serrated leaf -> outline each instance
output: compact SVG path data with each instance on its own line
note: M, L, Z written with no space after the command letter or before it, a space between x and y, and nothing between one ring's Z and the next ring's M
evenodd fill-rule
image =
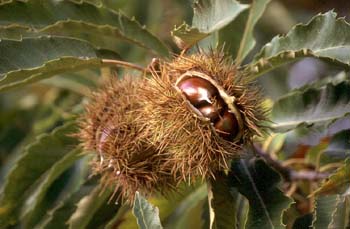
M99 6L103 5L103 0L70 0L68 1L74 2L80 4L84 3L84 2L93 4L97 6Z
M87 40L100 47L113 47L110 43L116 45L117 38L133 43L156 52L162 56L168 56L169 52L166 46L158 39L141 25L134 19L130 19L120 12L117 12L101 6L97 6L83 1L78 2L48 0L46 1L30 1L26 3L22 3L15 1L0 7L0 34L10 36L19 36L20 34L32 36L38 33L55 35L71 36Z
M283 148L284 152L289 155L300 152L302 152L298 150L306 151L310 147L318 145L322 140L326 140L329 136L334 135L338 133L343 130L350 129L350 119L346 116L337 120L331 124L326 128L323 126L315 126L311 127L306 125L301 125L286 133L285 132L286 138ZM324 153L327 154L327 151Z
M335 134L331 139L328 146L325 150L325 154L328 156L344 159L348 157L350 157L350 130L344 130Z
M133 209L133 213L137 220L138 225L141 229L145 229L154 228L154 229L159 228L163 228L160 222L159 214L159 210L158 208L153 206L143 197L138 193L140 192L135 192L135 197Z
M249 15L247 21L242 39L240 43L240 47L237 55L236 60L240 64L244 59L254 47L256 42L253 36L253 31L256 24L264 12L267 5L270 1L271 0L257 0L253 1L250 8Z
M35 142L27 147L23 154L16 163L6 178L0 198L0 226L5 226L16 221L18 210L21 206L24 200L26 193L36 182L45 171L49 170L51 166L67 153L78 143L76 139L67 135L74 133L76 127L75 123L68 123L63 126L56 128L52 133L39 136Z
M276 131L280 131L282 132L293 129L302 124L317 126L330 124L338 119L345 117L346 115L350 113L350 82L346 81L335 85L331 83L319 88L309 88L303 91L296 90L276 101L272 109L271 118L273 122L272 126Z
M235 20L222 30L219 34L219 41L221 44L225 44L226 49L236 58L236 63L241 63L244 59L254 47L256 42L253 36L253 31L256 24L264 12L266 7L270 0L253 0L250 6L249 11L243 13L238 16L237 20Z
M312 224L313 216L310 212L309 214L304 215L300 217L299 217L294 221L292 229L307 228L311 228Z
M67 114L77 102L81 100L81 97L58 93L52 96L51 96L48 104L31 107L28 109L15 109L8 113L6 108L2 108L2 115L0 115L0 123L1 129L0 134L0 158L2 153L7 153L6 163L0 168L0 183L3 183L3 180L23 153L23 148L34 141L36 136L43 133L47 133L51 131L61 123L69 120L72 116ZM18 133L14 132L5 133L10 130L8 128L12 129L14 128L18 128L24 133L25 138L18 142ZM27 93L23 91L19 92L15 92L14 95L25 100ZM1 98L5 98L12 93L8 93ZM13 145L13 149L8 148L8 144ZM5 118L10 115L12 119ZM56 108L60 106L60 110ZM1 148L5 146L5 149Z
M171 34L177 46L182 49L186 49L194 45L199 41L207 37L209 34L204 33L200 32L197 28L193 28L184 22L183 24L177 27L177 25L171 32Z
M210 204L210 208L213 219L212 218L210 228L239 228L243 227L245 220L244 209L241 205L242 198L236 188L230 187L229 182L230 177L226 175L222 171L222 173L216 175L216 180L210 180L210 188L208 191L208 197Z
M254 63L249 66L253 73L256 77L261 75L283 64L288 63L302 57L315 57L323 59L330 62L339 64L344 67L348 68L350 63L350 25L346 22L344 18L336 18L336 12L331 11L324 14L320 14L311 19L310 22L305 25L297 25L286 35L282 37L278 36L272 39L272 41L264 46L260 52L254 58Z
M86 228L106 228L106 227L110 221L114 219L114 217L118 216L119 211L122 206L120 203L118 204L112 202L110 203L109 204L107 200L105 203L101 205L101 206L96 212L93 216Z
M332 216L335 210L337 202L337 195L332 195L328 196L322 196L317 198L315 202L315 209L313 217L313 221L312 225L314 229L323 228L329 228L332 218Z
M177 228L183 228L187 226L189 216L194 209L202 202L200 201L206 200L207 193L207 189L206 184L201 184L197 189L193 191L180 202L177 205L173 210L171 214L166 218L165 222L162 221L165 228L170 228L168 229ZM159 206L161 211L163 207ZM192 220L193 222L193 219L189 219Z
M319 195L332 194L343 193L347 189L350 187L350 158L349 158L345 160L344 165L340 168L325 181L321 186L321 187L314 192L313 195Z
M335 210L333 214L332 215L332 219L329 228L349 228L350 226L350 196L348 195L341 195L343 196L338 195L337 197L337 201Z
M17 225L22 227L25 228L32 228L37 224L39 223L41 218L46 214L47 210L55 206L55 205L60 198L61 192L62 194L65 190L65 189L69 182L73 170L73 166L67 170L60 176L54 181L45 194L45 195L42 200L36 207L35 211L29 216L31 217L21 217Z
M212 33L221 29L227 25L232 21L244 10L249 7L247 5L241 4L235 0L196 0L193 5L194 14L192 22L192 26L190 26L185 23L180 26L176 28L172 31L172 35L175 41L180 48L188 48L192 46L204 38L208 36Z
M79 202L76 209L67 222L67 223L71 229L81 229L86 228L88 224L92 222L94 216L99 210L103 205L107 204L108 200L111 196L113 192L113 190L106 188L108 189L102 189L104 188L100 185L96 186L93 191L86 196L83 197ZM114 203L108 203L111 204L116 204ZM116 214L117 212L117 208L115 213Z
M79 159L83 156L81 148L76 148L71 151L65 155L59 160L47 171L42 179L44 179L40 183L35 190L25 202L23 208L22 217L30 217L36 209L44 197L44 196L51 185L60 175L70 167Z
M93 177L84 181L80 180L78 185L78 189L73 193L67 193L67 196L52 209L48 211L46 216L44 217L42 221L36 228L58 229L63 228L68 228L67 221L75 211L77 209L77 205L81 199L88 195L98 186L98 182L96 178L97 177Z
M237 17L238 14L248 7L248 5L241 4L235 0L198 0L193 3L194 4L193 8L194 14L192 22L192 26L196 28L200 31L208 34L218 30L229 24L233 20Z
M15 109L5 109L0 106L1 111L0 116L0 155L8 155L15 146L26 136L29 131L32 124L32 119L35 114L35 109L23 109L19 108ZM0 181L1 183L1 178Z
M21 41L7 40L0 40L0 53L4 53L0 57L0 91L6 90L23 85L34 82L62 73L75 71L86 68L106 66L111 64L104 64L100 58L107 54L95 49L88 43L84 41L69 38L57 37L41 37L39 38L26 38Z
M259 159L245 160L234 160L231 165L230 180L230 185L237 190L249 200L249 206L248 219L246 224L246 228L284 228L281 221L283 212L291 205L292 200L284 195L283 192L278 189L278 184L281 180L280 175L268 166L264 161Z

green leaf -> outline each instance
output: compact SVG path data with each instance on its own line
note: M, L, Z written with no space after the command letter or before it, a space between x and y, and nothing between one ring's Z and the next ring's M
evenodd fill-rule
M48 211L46 216L44 217L42 221L38 226L38 228L55 229L66 228L67 224L66 223L71 216L75 211L80 200L87 196L98 186L98 182L95 176L82 182L82 179L79 180L78 189L73 193L67 193L67 196L52 209Z
M309 213L308 214L301 216L295 219L294 224L293 222L293 227L292 227L293 229L306 228L311 228L312 224L313 216L313 214Z
M14 109L5 109L0 106L1 111L0 116L0 157L3 155L8 156L11 151L15 148L17 144L19 144L21 140L23 140L30 130L33 121L33 117L36 113L36 109L22 109L18 107L17 109L13 108Z
M172 31L172 35L175 41L180 48L188 48L192 46L204 38L208 36L212 33L221 29L227 25L232 21L244 10L249 7L247 5L241 4L235 0L199 0L195 1L193 6L194 14L192 22L192 26L190 26L185 23L180 26L176 28Z
M71 36L82 39L85 39L99 47L106 48L115 48L117 40L116 38L133 43L156 52L162 56L168 56L169 52L166 46L158 39L141 25L134 19L130 19L120 12L118 12L99 6L99 7L81 0L79 4L69 1L60 1L48 0L46 1L29 1L25 3L14 1L10 4L0 6L0 34L10 38L21 36L33 36L36 34L47 34L54 35Z
M160 221L159 214L159 210L158 208L153 206L149 203L148 203L146 199L139 194L139 192L135 192L135 197L133 209L133 213L137 220L138 225L141 229L156 228L162 228Z
M328 196L322 196L317 198L315 202L315 209L312 226L317 229L320 228L329 228L332 218L332 216L335 210L337 202L337 195L332 195Z
M49 132L62 123L72 118L67 112L72 110L74 105L81 100L81 97L75 96L71 94L63 93L55 93L50 96L47 104L31 106L25 109L20 109L22 108L7 111L8 108L3 107L0 117L0 124L1 128L0 135L0 156L5 153L6 157L6 163L1 167L0 174L0 183L3 183L3 180L10 171L16 162L23 154L23 148L34 141L36 136L40 134ZM17 98L21 98L19 101L27 100L29 94L23 90L21 92L7 93L1 98L6 98L12 94ZM23 139L19 140L17 131L23 132ZM16 101L10 100L13 105L18 104L17 99ZM10 149L9 146L15 147ZM14 133L15 129L19 129Z
M346 161L345 159L344 165L340 168L325 181L321 186L321 187L314 192L313 195L317 195L334 194L344 193L350 186L350 159L349 157Z
M73 2L80 4L84 3L84 2L93 4L97 6L100 6L104 4L103 2L105 1L102 0L67 0Z
M93 191L86 196L85 196L81 199L80 200L75 211L71 216L67 222L69 226L69 228L77 229L81 229L86 228L89 223L94 220L93 218L96 213L98 213L99 209L105 205L106 205L113 192L113 190L109 189L105 189L100 185L96 186ZM116 209L115 214L118 213ZM109 204L113 204L115 203L111 203Z
M196 28L200 31L208 34L217 31L227 25L236 18L238 14L242 12L244 9L248 8L248 5L241 4L235 0L196 0L193 7L194 13L192 22L192 26Z
M326 150L325 149L325 154L328 156L334 157L342 159L349 157L350 157L350 130L344 130L337 133L332 137Z
M20 217L18 224L19 225L24 228L34 228L46 214L48 210L52 208L60 201L62 193L66 192L66 189L69 185L71 178L74 173L74 165L62 173L62 175L57 178L51 185L45 194L41 201L36 207L34 211L30 215L26 215L26 217ZM30 198L30 194L28 194L28 199Z
M6 178L1 195L0 202L0 226L5 226L16 221L18 210L21 207L28 190L35 187L36 183L43 173L47 171L60 159L74 147L78 143L76 139L67 135L74 133L76 127L75 123L68 123L63 126L56 128L52 133L39 136L37 140L32 144L28 146L23 154L16 163Z
M58 74L80 70L80 69L96 67L107 66L100 58L107 54L95 49L88 43L84 41L69 38L57 37L41 37L39 38L26 38L20 41L8 40L0 40L0 53L6 53L6 55L0 55L0 91L6 90L23 85L41 80Z
M107 201L101 205L101 206L96 212L90 221L86 228L106 228L110 221L114 219L114 217L118 216L119 211L122 206L120 203L112 203L114 202L109 203L107 198Z
M211 219L211 223L210 228L233 228L237 225L237 221L236 217L238 208L236 210L237 201L236 196L232 195L230 186L229 185L229 181L228 176L222 172L216 175L216 180L211 179L208 190L208 198L210 203Z
M191 215L191 211L202 201L206 199L207 193L207 189L206 184L201 184L197 189L193 191L187 196L179 203L177 205L173 210L171 215L169 215L163 225L164 225L165 228L173 229L171 228L183 228L187 226L186 224L188 219L188 216ZM162 210L161 206L159 206L161 210ZM189 220L193 221L193 219L189 219Z
M337 199L336 208L332 216L331 224L330 224L329 228L349 228L350 226L350 196L349 194L347 195L337 195Z
M230 185L237 190L249 200L249 206L248 219L246 224L246 228L284 228L282 225L282 213L291 205L292 200L284 195L282 191L279 190L278 185L281 179L279 174L269 167L263 160L259 159L243 160L234 160L231 165L230 180Z
M35 211L42 200L43 200L44 196L51 185L60 175L70 167L79 159L83 156L81 148L76 148L71 151L65 155L59 160L47 171L42 179L43 179L35 190L25 202L22 213L23 217L29 217Z
M324 14L320 14L311 19L311 21L305 25L297 25L286 35L282 37L278 36L272 39L272 41L264 46L260 52L254 57L254 63L249 66L250 69L256 77L265 73L283 64L288 63L302 57L315 57L323 59L330 62L339 64L344 67L349 68L350 60L350 25L346 22L344 18L336 18L336 13L331 11Z
M194 28L185 23L183 23L183 24L179 26L174 28L171 32L171 34L177 46L182 49L186 49L189 48L208 36L210 35L205 33L200 32L197 28Z
M272 126L276 131L285 131L293 129L302 124L309 126L311 125L315 126L328 125L340 118L344 117L350 113L350 81L345 81L334 86L331 82L319 88L309 88L303 91L296 90L276 101L272 109L271 118L273 123Z
M227 48L234 57L236 57L236 62L241 63L244 59L254 47L256 43L253 34L254 28L256 24L264 12L266 7L270 0L253 0L250 7L249 12L244 12L235 20L229 25L221 31L220 30L219 41L221 44L225 44ZM237 45L233 43L231 39L232 35ZM239 47L236 46L239 44Z

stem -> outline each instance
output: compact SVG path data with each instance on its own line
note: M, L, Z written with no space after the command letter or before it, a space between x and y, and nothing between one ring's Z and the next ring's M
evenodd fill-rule
M291 168L284 165L279 161L275 159L274 159L268 154L264 152L258 147L254 144L254 148L257 154L266 160L267 163L269 164L274 168L282 175L285 180L289 182L293 181L304 180L316 181L324 179L328 177L330 175L327 173L322 173L322 172L306 170L302 171L296 171Z
M214 226L214 222L215 216L214 207L212 203L212 199L214 198L212 190L212 183L211 179L208 179L207 184L208 196L209 212L209 220L210 218L209 228L212 229Z
M127 62L118 60L106 59L102 59L102 61L103 63L115 65L133 69L143 72L147 71L147 69L143 67L142 66Z

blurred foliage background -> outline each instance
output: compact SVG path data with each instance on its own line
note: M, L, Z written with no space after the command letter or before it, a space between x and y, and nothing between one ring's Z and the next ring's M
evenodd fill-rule
M99 179L89 176L88 158L75 153L68 155L73 149L65 147L60 143L73 141L65 138L63 133L74 131L68 128L56 129L67 125L81 113L91 91L108 81L112 73L121 77L125 72L133 73L133 70L105 67L95 68L57 75L51 78L0 93L0 182L4 194L5 180L11 178L13 183L8 192L9 201L2 199L0 207L0 228L64 228L68 226L72 228L138 228L130 207L119 204L109 203L110 190L101 191L97 184ZM350 207L349 195L332 195L316 198L308 196L320 186L320 180L281 181L280 177L258 158L253 164L234 164L232 169L241 180L247 179L241 172L245 169L249 170L259 189L263 190L263 199L267 202L275 200L283 205L271 205L271 211L276 213L287 228L306 228L314 222L315 228L325 228L329 225L335 225L336 217L348 217L343 223L344 228L349 225L350 217L349 211ZM268 163L278 159L283 165L296 171L318 171L330 173L342 167L350 149L350 118L346 116L332 123L328 128L299 127L283 133L272 134L261 142L261 149L272 157L272 161L265 159ZM257 43L252 53L248 56L242 64L248 64L262 47L278 34L285 34L298 23L306 23L316 14L334 10L339 16L350 17L350 2L345 0L332 1L328 0L272 0L254 29ZM130 18L134 17L168 47L172 53L179 53L180 49L175 44L170 32L177 25L181 25L184 20L190 25L193 15L192 2L188 0L113 0L89 1L117 12L121 11ZM349 81L349 75L343 68L316 58L308 57L285 65L267 73L258 80L269 103L273 104L292 90L328 82L339 83ZM148 201L159 208L161 224L167 228L209 228L209 210L206 187L202 183L190 187L184 186L179 194L174 194L169 197L155 196ZM239 190L236 180L231 180L233 189L225 191L235 193L230 198L232 204L223 209L238 209L234 222L237 228L242 228L248 214L261 215L261 206L256 206L247 214L249 206L258 201L249 190L249 182ZM116 37L111 42L106 38L106 47L110 47L119 55L122 60L147 66L158 53L153 50L144 48ZM49 160L61 160L64 156L66 161L63 167L54 163L48 164L46 170L38 170L34 165L48 160L48 152L60 151ZM29 149L39 153L27 157L34 163L21 166L17 175L11 172L16 163ZM7 38L6 18L0 18L1 23L0 38ZM292 204L278 195L280 190L295 202L287 209L283 204ZM271 178L268 183L271 190L263 185L259 173ZM7 5L12 5L11 1L0 1L0 15ZM247 227L254 228L260 227L258 221L249 221ZM36 191L36 187L43 184L44 179L50 180L45 188ZM50 166L58 167L57 173L50 173ZM36 179L24 175L38 172ZM214 189L223 190L220 184L214 184ZM229 31L232 36L243 31ZM6 213L9 205L11 205L11 213ZM349 160L347 160L345 169L349 169ZM57 147L50 141L57 141ZM286 209L285 214L281 214L281 210ZM240 3L252 3L244 0ZM340 171L348 175L349 171ZM33 10L33 14L41 14ZM0 55L8 54L0 51Z

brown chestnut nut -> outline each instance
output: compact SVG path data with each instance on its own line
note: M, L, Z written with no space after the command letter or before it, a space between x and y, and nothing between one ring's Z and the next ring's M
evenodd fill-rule
M221 115L219 119L214 125L214 126L219 135L224 138L227 139L233 138L238 134L239 130L239 126L238 121L235 115L227 110L226 110L222 116Z
M202 106L199 108L198 109L204 117L205 117L209 118L211 122L212 122L218 119L219 117L219 112L216 108L215 106L208 104L209 105Z
M202 78L198 77L193 77L189 78L186 78L181 81L177 83L177 87L182 91L191 104L197 108L199 108L200 105L205 104L211 104L212 102L211 98L212 98L219 95L218 91L215 86L214 86L208 81Z
M201 113L203 116L209 118L211 122L215 122L219 117L220 113L226 108L225 102L219 97L218 98L214 98L216 99L211 103L213 104L207 104L203 105L198 108L197 108Z
M176 85L185 96L186 98L204 117L209 118L219 136L227 140L231 140L236 137L239 132L239 124L235 114L230 112L227 105L221 96L218 89L213 85L210 81L200 77L193 76L182 79Z

